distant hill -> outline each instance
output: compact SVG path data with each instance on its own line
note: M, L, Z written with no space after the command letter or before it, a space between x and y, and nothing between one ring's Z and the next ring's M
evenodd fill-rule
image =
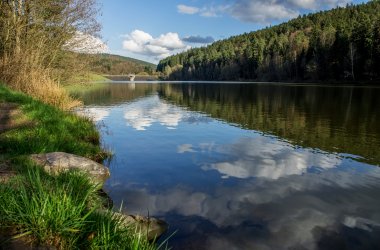
M148 62L128 57L121 56L117 55L107 54L90 54L92 55L86 54L88 55L83 55L90 61L90 70L96 73L108 75L123 75L131 73L135 73L136 74L144 72L148 74L152 74L156 69L156 65Z
M348 5L344 8L339 7L329 11L322 11L314 14L304 15L285 23L254 32L247 33L216 42L206 47L193 49L161 60L156 69L162 72L171 80L245 80L268 81L359 81L380 80L380 0L372 0L365 4L355 5Z

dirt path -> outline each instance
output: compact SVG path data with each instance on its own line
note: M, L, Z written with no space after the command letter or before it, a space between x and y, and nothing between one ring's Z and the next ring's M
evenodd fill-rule
M19 108L17 104L11 103L4 102L0 103L0 134L6 131L24 126L28 125L31 123L30 122L22 112Z
M1 134L10 130L19 128L33 124L23 113L17 104L13 103L4 102L0 102L0 137ZM11 177L15 175L15 172L13 171L11 166L5 155L0 152L0 182L6 182Z

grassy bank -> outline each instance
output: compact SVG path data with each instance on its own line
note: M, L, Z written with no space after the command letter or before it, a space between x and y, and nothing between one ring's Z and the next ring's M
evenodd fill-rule
M0 102L11 104L17 111L22 113L23 119L26 121L22 124L1 134L0 135L0 152L11 157L16 157L29 154L59 151L76 154L90 158L94 160L101 160L106 156L99 145L99 135L97 130L90 120L75 115L45 104L21 93L12 91L3 85L0 85ZM12 123L12 117L8 118L4 117L2 123Z
M121 218L104 208L102 199L98 195L98 188L92 184L88 177L78 172L71 172L63 173L57 176L51 176L29 161L27 155L35 153L61 151L87 157L99 161L105 158L107 154L99 147L99 135L96 128L90 120L76 116L35 100L23 94L15 92L0 84L0 146L0 174L8 173L8 178L0 178L0 233L0 238L5 248L16 238L20 238L24 244L39 246L53 246L59 249L157 249L156 245L148 243L146 238L122 226ZM100 209L107 212L99 213Z
M106 82L110 80L102 75L101 75L94 73L86 73L88 74L80 75L76 76L72 81L63 85L64 89L69 93L78 92L96 89L102 88L104 87Z
M76 75L71 81L71 83L77 84L81 84L81 83L85 84L93 82L96 82L105 81L110 80L104 76L100 74L89 72L78 75Z

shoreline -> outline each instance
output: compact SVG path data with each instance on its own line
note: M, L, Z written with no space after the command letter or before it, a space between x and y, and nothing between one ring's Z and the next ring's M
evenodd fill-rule
M132 221L125 215L115 213L107 205L107 198L101 195L101 185L93 182L90 176L81 170L71 170L50 174L41 168L41 164L32 161L29 155L53 152L64 152L101 162L110 154L100 147L98 130L90 119L81 117L70 112L65 112L49 105L45 104L19 92L13 91L4 85L0 83L0 103L6 112L2 112L0 123L6 125L0 133L0 197L3 201L0 205L0 232L8 232L0 235L0 247L14 247L14 244L27 247L52 246L61 249L84 248L101 248L106 246L110 249L114 249L121 245L127 248L135 245L142 249L158 249L153 240L151 243L141 228L139 221Z

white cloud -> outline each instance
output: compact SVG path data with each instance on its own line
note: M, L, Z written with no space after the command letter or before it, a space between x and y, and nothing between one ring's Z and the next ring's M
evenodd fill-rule
M344 6L348 3L350 3L353 1L351 0L305 0L288 0L289 3L294 5L295 7L299 7L304 9L313 10L322 8L326 8L326 7L330 8L338 6Z
M269 1L265 1L261 0L257 1L241 0L235 3L229 10L230 14L234 17L242 21L249 22L269 23L272 21L280 20L284 20L297 17L300 13L298 11L290 8L280 1L273 0Z
M127 38L123 42L123 49L127 50L133 53L139 54L155 58L156 60L161 59L173 54L181 52L189 48L179 37L177 33L169 32L165 34L161 34L158 38L154 38L149 34L143 31L139 30L135 30L125 37Z
M254 0L230 0L228 5L205 5L201 7L195 7L180 5L184 7L193 8L193 9L180 8L177 6L179 12L189 14L198 14L204 17L216 17L227 14L241 21L246 22L269 24L275 21L284 21L298 16L302 10L309 10L326 9L345 5L352 2L352 0Z
M152 39L153 41L153 37L149 34L143 31L139 30L134 30L130 35L131 39L137 43L140 44L146 43L151 41Z
M200 15L204 17L218 17L220 16L227 11L231 7L228 5L221 5L217 6L211 5L213 6L207 6L202 8L200 12Z
M162 47L164 47L170 50L179 49L183 49L185 46L183 42L179 37L177 33L176 33L168 32L170 33L160 35L158 38L151 41L151 44L154 45Z
M100 53L106 53L110 52L108 47L101 39L88 34L85 34L81 32L77 32L75 36L63 46L65 49L79 53L97 54Z
M123 42L123 48L126 49L131 52L138 53L142 53L144 51L142 46L139 45L139 44L132 40L128 40Z
M179 13L186 14L190 14L190 15L198 13L200 11L199 8L191 6L186 6L188 5L179 4L181 5L177 5L177 9Z
M179 13L192 15L197 14L198 14L203 17L217 17L228 10L229 6L230 5L221 5L215 6L213 5L209 6L205 6L201 8L190 6L184 5L182 4L177 6L177 10Z
M300 7L306 9L315 9L317 5L317 4L315 0L290 0L288 1L298 7Z

